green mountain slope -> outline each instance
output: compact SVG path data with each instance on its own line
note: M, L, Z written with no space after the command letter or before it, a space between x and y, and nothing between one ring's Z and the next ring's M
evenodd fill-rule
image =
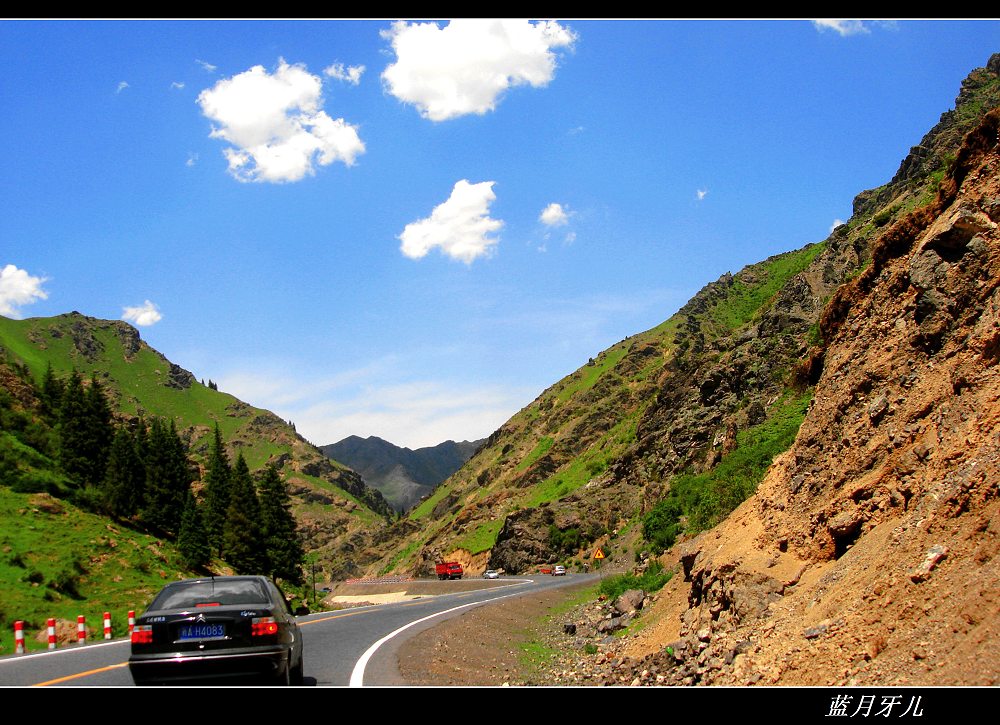
M389 531L373 552L372 574L393 570L427 574L436 558L458 559L476 571L487 567L526 572L539 563L583 561L597 543L617 556L652 545L639 536L644 515L666 501L673 512L661 520L677 534L692 533L717 523L755 488L774 456L790 446L809 406L817 367L809 364L821 348L820 315L837 289L869 266L873 242L884 228L933 200L963 137L1000 99L999 63L992 60L988 68L974 70L963 84L955 105L909 154L890 183L856 196L852 218L822 242L764 260L712 282L662 325L619 342L544 392L494 433L475 457Z
M192 459L201 466L208 452L215 424L219 426L231 461L241 452L252 471L270 463L278 466L293 495L293 508L311 562L318 564L319 573L329 576L346 575L358 569L351 555L353 537L383 528L393 512L380 493L366 486L358 474L330 459L296 433L290 425L268 411L256 408L196 380L192 374L172 363L142 341L137 330L124 322L100 320L75 313L55 317L14 320L0 317L0 367L6 371L0 378L6 392L28 412L38 405L22 378L27 376L39 385L50 365L55 374L64 377L75 368L86 380L93 376L101 383L119 419L160 417L174 421ZM47 465L7 431L0 430L0 446L30 464L34 461L39 476L45 476Z

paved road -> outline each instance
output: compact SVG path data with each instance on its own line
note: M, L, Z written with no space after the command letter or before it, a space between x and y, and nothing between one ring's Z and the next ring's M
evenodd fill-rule
M312 614L299 618L305 647L305 681L307 685L334 686L361 685L404 685L396 667L396 652L405 639L448 618L495 600L597 579L596 574L561 577L508 578L509 586L428 597L397 603ZM0 685L129 686L133 684L126 665L130 650L127 639L82 646L70 646L56 651L0 658Z

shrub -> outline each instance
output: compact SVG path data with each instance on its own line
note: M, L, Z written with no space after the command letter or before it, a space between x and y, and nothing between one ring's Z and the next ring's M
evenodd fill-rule
M641 576L630 573L608 577L601 581L598 592L614 600L627 590L634 589L639 589L649 593L655 592L662 588L673 576L673 571L664 570L659 562L653 561Z

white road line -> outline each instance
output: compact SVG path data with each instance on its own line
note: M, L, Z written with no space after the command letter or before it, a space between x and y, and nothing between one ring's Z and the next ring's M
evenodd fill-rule
M384 636L369 647L357 662L352 672L349 684L352 687L363 687L364 674L368 661L382 645L400 633L416 625L439 616L453 612L461 609L515 596L520 596L523 592L517 592L486 600L468 603L427 616L409 623Z

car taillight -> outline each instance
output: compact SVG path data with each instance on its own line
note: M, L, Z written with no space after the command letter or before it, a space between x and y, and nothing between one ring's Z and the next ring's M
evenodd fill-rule
M252 619L251 630L251 636L257 636L274 635L278 633L280 627L274 617L260 617Z
M131 634L131 644L151 644L153 641L153 629L152 625L135 625Z

